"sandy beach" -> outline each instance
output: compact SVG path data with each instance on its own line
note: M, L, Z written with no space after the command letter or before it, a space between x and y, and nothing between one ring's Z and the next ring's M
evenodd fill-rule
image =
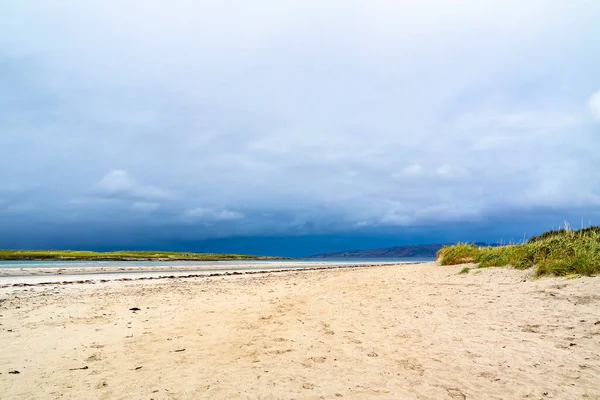
M435 263L264 273L247 275L121 281L0 287L0 399L339 399L600 399L600 278L531 278L531 272L501 268L481 269L458 275L463 266L442 267Z

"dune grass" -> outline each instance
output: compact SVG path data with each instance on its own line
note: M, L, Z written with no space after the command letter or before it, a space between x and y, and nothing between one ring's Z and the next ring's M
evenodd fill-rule
M575 274L588 276L600 274L600 225L578 230L572 230L567 229L549 231L530 239L526 243L492 247L479 247L473 244L459 244L442 248L438 253L438 258L442 265L453 265L465 263L478 263L480 268L490 267L509 266L519 269L525 269L536 266L536 276L546 275L563 276Z
M145 260L204 261L233 260L258 260L277 259L279 257L257 256L242 254L197 253L183 252L143 251L124 251L104 252L61 250L0 250L0 260L125 260Z

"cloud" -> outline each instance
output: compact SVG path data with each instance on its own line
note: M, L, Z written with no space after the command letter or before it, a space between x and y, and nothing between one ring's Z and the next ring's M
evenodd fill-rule
M201 2L148 0L142 12L136 2L110 0L83 5L77 0L48 0L33 7L33 2L10 0L0 5L6 23L0 25L0 182L22 184L44 183L20 195L0 195L0 208L28 205L20 224L63 219L68 215L84 223L99 220L117 223L200 224L209 220L215 229L201 229L203 235L320 233L486 219L505 210L574 209L593 214L600 195L600 138L585 112L598 116L598 92L585 104L592 88L597 88L600 62L594 47L599 34L600 3L527 1L430 0L406 2L306 2Z
M600 120L600 91L598 91L593 94L590 97L588 101L588 107L590 112L593 117L599 120Z
M151 212L155 211L160 208L160 204L159 203L147 202L136 202L132 204L131 209L142 212Z
M113 170L104 176L94 187L93 191L100 196L108 198L122 198L145 199L168 199L172 197L170 193L157 187L150 185L144 185L137 182L129 176L125 170ZM143 205L154 204L152 203L139 202L134 204Z
M400 176L409 177L417 177L421 176L424 172L423 168L421 165L417 164L412 164L402 169Z
M228 221L242 219L245 217L243 213L236 211L224 209L213 209L207 208L197 207L189 210L185 213L185 217L190 218L193 220L208 221Z
M438 180L457 180L466 178L470 176L470 172L461 167L447 164L442 164L435 167L424 168L421 164L412 164L403 168L398 172L392 173L392 177L399 180L419 180L422 182L426 180L432 182Z
M447 180L452 180L464 178L470 175L466 169L446 164L443 164L436 168L435 173L441 178Z

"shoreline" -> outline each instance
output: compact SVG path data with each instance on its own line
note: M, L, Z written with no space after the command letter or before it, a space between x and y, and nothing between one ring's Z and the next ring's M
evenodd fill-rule
M270 261L297 260L297 258L260 256L244 258L228 257L186 258L152 257L47 257L25 257L6 257L0 258L0 261L47 261L51 262L72 261L80 261L84 262L95 261L107 261L130 262L164 262L168 261L185 262L197 262L236 261Z
M324 266L325 262L311 262L302 266L280 266L269 268L255 268L228 266L220 268L206 268L205 266L182 270L180 266L172 266L157 270L147 266L126 268L120 267L93 267L74 269L50 268L4 269L0 270L0 288L14 286L22 287L54 284L91 283L103 283L109 281L123 281L190 278L259 274L270 273L278 273L292 271L312 271L316 270L369 267L373 267L402 264L419 264L425 262L393 262L370 264L350 264L346 265L336 264ZM30 273L22 274L23 270ZM172 275L159 275L165 273Z

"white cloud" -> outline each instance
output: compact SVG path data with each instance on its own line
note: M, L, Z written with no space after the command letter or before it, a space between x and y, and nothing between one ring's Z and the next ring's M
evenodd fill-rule
M242 219L245 217L243 213L236 211L225 209L217 209L197 207L186 211L185 216L194 220L205 221L226 221Z
M173 197L170 193L157 187L150 185L144 185L139 183L130 177L128 173L124 170L113 170L104 176L94 187L94 192L102 196L120 198L127 198L127 197L143 199L167 199ZM147 203L138 203L141 204L149 204Z
M423 167L421 165L417 164L411 164L403 169L401 173L402 176L409 177L418 177L422 175L423 175L424 171Z
M598 91L593 94L590 97L588 101L588 107L590 112L593 117L599 120L600 120L600 91Z
M443 179L450 180L465 178L469 176L469 172L465 169L460 167L446 164L444 164L437 167L435 171L436 175Z
M416 179L422 182L426 179L432 183L436 181L456 180L466 178L470 176L470 173L464 168L455 165L443 164L429 170L427 170L422 166L418 164L412 164L402 169L399 173L393 173L392 177L400 180L409 179Z

